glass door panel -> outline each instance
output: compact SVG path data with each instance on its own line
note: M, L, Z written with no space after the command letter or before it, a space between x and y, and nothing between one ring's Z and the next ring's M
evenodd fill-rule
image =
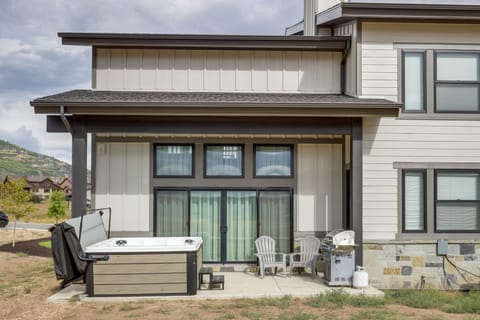
M254 242L257 236L257 216L256 195L256 191L227 191L226 196L226 260L229 262L237 262L254 261Z
M192 191L190 201L190 235L202 237L203 241L203 261L208 262L216 262L221 260L220 224L221 214L221 191Z
M266 235L275 239L278 252L285 253L289 253L291 240L290 237L290 223L291 197L289 191L259 191L258 201L259 205L259 221L260 225L259 230L259 236Z
M156 221L155 236L161 237L182 236L188 235L188 191L170 191L160 190L156 192Z

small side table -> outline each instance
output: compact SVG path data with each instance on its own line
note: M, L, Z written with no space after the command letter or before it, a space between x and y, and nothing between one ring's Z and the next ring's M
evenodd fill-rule
M213 273L213 269L210 267L201 267L199 271L199 289L202 289L202 284L208 284L209 287L209 289L212 283ZM204 280L204 276L208 276L208 282L205 282Z

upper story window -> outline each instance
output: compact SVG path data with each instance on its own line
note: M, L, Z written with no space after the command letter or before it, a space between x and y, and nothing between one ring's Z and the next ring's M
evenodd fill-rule
M293 158L292 147L291 145L282 146L276 145L254 145L255 167L255 177L291 177L293 172L292 167Z
M437 52L435 56L436 58L436 70L435 88L436 112L456 112L460 113L465 112L469 113L474 112L479 112L479 87L480 83L479 70L479 53L441 52Z
M480 113L480 52L434 50L430 49L421 51L417 50L406 50L402 51L403 95L403 113L424 113L428 114L441 113L461 114L466 113Z
M403 52L403 68L404 80L403 84L404 90L404 112L425 112L425 52L421 51L422 52L411 51L413 52Z
M184 145L174 144L163 145L157 144L155 147L155 177L193 177L193 165L194 145Z
M205 177L243 177L243 145L205 145Z

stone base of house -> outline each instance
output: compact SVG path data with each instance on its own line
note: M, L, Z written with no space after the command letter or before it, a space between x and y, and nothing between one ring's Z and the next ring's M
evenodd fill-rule
M471 284L479 283L480 279L465 271L465 270L480 276L480 242L452 241L448 243L448 253L447 257L437 256L437 240L430 241L369 241L364 243L364 265L369 275L370 285L382 289L418 289L422 288L445 289L460 289Z

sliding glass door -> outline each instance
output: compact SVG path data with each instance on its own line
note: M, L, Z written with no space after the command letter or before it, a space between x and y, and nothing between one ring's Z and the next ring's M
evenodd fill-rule
M232 262L254 261L254 242L257 236L257 216L256 195L256 191L226 191L226 222L227 228L225 229L226 233L226 260Z
M162 190L156 192L156 221L155 236L161 237L188 236L188 211L189 204L187 191L174 191Z
M192 191L190 197L190 214L191 218L190 229L190 235L202 237L203 241L203 261L221 261L221 239L220 235L221 219L221 191Z
M290 252L291 242L291 195L289 191L258 191L259 215L259 235L268 235L276 240L277 250L280 252L286 253Z
M254 240L261 235L268 235L276 240L279 252L288 253L291 249L291 192L286 190L157 190L155 194L156 208L155 227L155 236L200 236L203 240L203 262L248 262L255 261L254 251L255 253Z

